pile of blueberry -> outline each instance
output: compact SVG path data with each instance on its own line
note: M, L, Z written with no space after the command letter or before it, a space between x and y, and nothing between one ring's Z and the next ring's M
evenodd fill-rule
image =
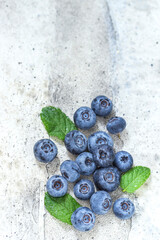
M46 187L49 194L54 197L61 197L66 194L68 187L68 182L76 182L74 186L74 193L77 198L82 200L86 200L90 199L90 204L91 210L86 207L80 207L72 214L71 221L75 228L81 231L87 231L93 228L95 221L95 214L99 214L102 215L107 213L111 208L112 204L112 200L109 193L117 189L120 184L121 173L128 171L133 166L133 158L127 151L120 151L115 154L113 150L113 140L106 132L100 131L94 133L89 136L88 141L84 134L77 130L74 130L65 135L65 145L68 151L73 154L78 155L75 161L67 160L61 164L60 169L62 176L58 175L51 176L47 182ZM82 107L77 110L74 115L74 122L77 127L84 130L92 128L96 122L96 115L105 117L109 115L112 110L112 104L111 100L104 96L98 96L91 102L91 108L87 107ZM37 142L34 147L34 153L37 160L44 163L49 163L57 156L57 147L50 139L42 139ZM127 198L120 198L115 201L113 205L113 211L116 216L121 219L127 219L132 217L135 209L134 204ZM120 117L112 117L108 122L106 128L112 134L118 134L124 130L126 126L126 121ZM79 181L80 175L87 176L91 175L93 174L93 182L84 178ZM95 193L94 183L98 190Z

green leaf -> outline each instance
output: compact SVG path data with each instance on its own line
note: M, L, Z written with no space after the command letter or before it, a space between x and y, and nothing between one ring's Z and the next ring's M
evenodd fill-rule
M51 196L46 192L45 194L45 198L44 200L45 206L49 213L53 216L61 221L66 223L72 225L71 220L71 216L74 211L81 206L71 195L67 194L65 196L56 198Z
M131 169L123 175L121 176L121 180L120 185L123 190L123 192L133 193L136 190L142 185L144 184L149 177L150 175L150 170L149 168L140 166L137 166Z
M47 132L48 132L49 136L53 136L57 137L61 140L63 140L65 139L65 135L69 132L77 129L74 123L67 117L65 113L64 113L58 108L54 108L56 107L48 106L50 107L45 107L43 108L41 113L40 116L43 123Z

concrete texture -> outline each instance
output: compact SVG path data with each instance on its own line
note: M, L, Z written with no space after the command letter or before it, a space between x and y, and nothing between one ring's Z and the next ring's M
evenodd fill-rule
M159 216L160 200L159 182L160 178L159 170L160 162L159 147L160 135L159 120L160 112L158 104L160 100L160 33L159 29L160 15L160 2L156 0L139 1L93 0L84 1L76 0L48 0L22 1L0 1L0 84L0 113L1 117L0 124L1 133L0 148L0 181L1 185L0 202L1 221L0 232L0 239L26 240L83 240L101 239L124 240L160 240ZM136 212L132 220L121 221L114 216L112 211L105 216L97 216L97 222L95 228L87 233L79 233L72 227L60 222L52 217L45 211L43 202L45 189L45 184L48 177L55 173L59 173L59 164L67 159L75 159L66 151L62 142L56 140L59 151L56 161L47 166L39 165L34 158L32 150L34 143L41 138L48 137L41 123L39 116L42 107L49 105L60 107L71 119L75 110L82 105L89 106L92 98L100 94L105 94L113 100L114 106L113 114L124 116L127 122L127 128L122 134L120 139L114 136L115 144L115 150L128 150L133 156L135 165L147 166L151 168L152 174L150 180L134 194L128 195L135 202ZM96 126L90 131L86 132L86 135L97 129L104 130L107 119L98 119ZM119 189L111 194L114 200L119 196L128 196ZM87 202L78 201L85 206L89 206ZM73 195L71 184L68 192Z

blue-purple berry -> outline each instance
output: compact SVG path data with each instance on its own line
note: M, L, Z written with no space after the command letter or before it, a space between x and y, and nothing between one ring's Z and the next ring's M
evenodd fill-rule
M56 146L54 142L49 139L42 139L40 140L34 145L34 149L33 149L35 157L39 162L45 163L49 163L53 161L57 155L57 153L58 151Z
M97 167L108 167L112 165L115 157L112 147L109 146L105 144L103 145L101 145L96 148L95 149L93 152L93 159Z
M118 199L114 202L113 209L114 214L119 218L125 220L123 219L128 219L132 217L135 211L135 207L133 203L130 199L126 198L120 198Z
M86 136L84 134L77 130L73 130L66 134L64 142L67 149L67 150L73 154L79 154L85 151L86 151L88 142Z
M125 172L129 170L129 168L130 170L133 164L133 159L131 155L131 154L125 151L120 151L116 153L115 156L114 164L121 172Z
M94 175L93 176L94 182L97 188L101 190L104 190L108 192L111 192L117 189L120 184L120 174L119 170L115 167L110 167L106 168L101 168L95 171Z
M108 146L113 147L113 141L111 137L105 132L102 131L98 131L94 133L89 136L88 141L88 149L91 153L92 152L99 146L105 144L110 145Z
M61 165L60 168L60 169L62 176L69 182L74 182L78 180L80 176L80 169L77 163L73 161L69 160L64 161Z
M94 185L93 182L92 182L89 180L85 179L81 179L80 181L75 184L74 189L74 193L76 197L82 200L86 200L90 199L90 198L93 194L95 191Z
M96 192L91 196L90 201L90 205L93 212L97 214L103 215L107 213L111 208L112 204L112 200L110 194L105 191L98 191Z
M74 119L75 125L79 128L84 130L92 128L95 125L96 121L96 115L95 113L91 108L87 107L80 107L74 114Z
M73 227L80 231L84 232L87 231L91 230L94 226L95 222L95 218L96 218L94 214L89 208L85 207L81 207L77 209L76 209L73 213L71 217L71 220Z
M51 177L48 180L46 186L48 194L54 197L61 197L65 195L67 191L68 187L68 183L66 179L64 177L57 175L55 175Z
M97 114L95 115L106 117L104 116L108 116L112 110L113 105L111 100L105 96L96 96L98 97L94 98L91 104L91 105L92 110Z
M93 162L93 157L92 153L86 152L84 152L79 155L78 156L75 161L78 165L80 169L80 174L83 175L89 176L89 175L93 174L94 170L95 172L96 166L96 165L94 161Z
M126 125L126 121L121 117L112 117L108 122L106 126L107 130L112 134L117 134L121 132L125 129Z

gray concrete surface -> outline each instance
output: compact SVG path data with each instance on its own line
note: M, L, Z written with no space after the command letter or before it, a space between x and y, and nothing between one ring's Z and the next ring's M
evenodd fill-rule
M74 0L52 0L0 1L0 98L0 127L1 131L0 150L0 210L1 216L0 239L27 240L93 240L111 239L116 240L160 240L159 222L160 198L159 184L160 178L159 169L160 163L159 148L160 134L159 121L160 111L159 107L160 97L160 33L159 29L160 15L160 2L156 0L129 1L90 0L86 1ZM46 167L38 164L34 158L32 150L34 143L41 138L48 136L42 125L39 116L42 107L49 105L59 107L72 118L74 112L78 107L85 105L89 106L92 98L100 94L105 94L113 100L114 106L113 114L124 116L127 122L127 128L122 134L120 139L114 137L116 150L122 149L131 152L134 158L134 164L151 167L152 175L148 182L134 194L128 196L135 202L136 212L132 220L120 221L111 212L105 216L97 216L97 222L95 228L87 233L79 233L72 227L60 222L52 217L45 211L43 202L45 189L45 184L48 177L55 173L59 173L59 163L67 159L75 159L66 151L62 142L57 141L59 152L58 157L55 162ZM98 118L97 124L92 131L99 129L104 131L107 120ZM112 194L113 200L120 196L127 196L119 189ZM68 192L73 195L71 184ZM87 207L89 203L78 201Z

